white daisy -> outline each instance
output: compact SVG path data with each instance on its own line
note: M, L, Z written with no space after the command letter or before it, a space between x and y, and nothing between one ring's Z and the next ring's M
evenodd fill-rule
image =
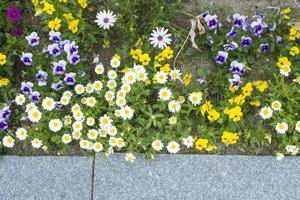
M162 150L164 146L162 142L160 140L156 140L151 143L152 148L156 151L161 151Z
M109 28L114 26L114 24L116 21L116 15L114 15L112 11L108 10L104 10L99 12L98 12L96 16L97 19L95 21L98 25L101 28L105 29L109 29Z
M125 147L125 142L123 138L116 138L117 142L116 141L116 146L121 149L123 147Z
M58 119L51 119L49 123L49 129L54 132L57 132L61 130L63 126L63 123Z
M90 94L94 92L94 84L90 83L88 83L85 88L87 93Z
M122 107L126 105L126 99L124 98L117 98L116 101L116 105L120 107Z
M55 108L55 104L56 104L53 98L47 97L44 99L43 98L42 105L43 109L48 110L46 111L51 111Z
M75 121L72 125L73 131L76 132L80 132L83 128L82 122L80 121Z
M82 133L79 131L76 131L72 132L72 135L73 139L77 140L81 138Z
M276 158L279 162L280 161L284 158L284 154L282 153L278 153L276 154Z
M40 121L41 117L42 117L42 113L37 109L33 109L29 111L28 114L28 118L30 121L35 123Z
M72 124L72 117L70 115L66 115L65 117L64 115L64 125L67 125L65 126Z
M172 95L172 94L171 90L166 87L163 87L165 88L161 88L159 91L158 96L162 101L167 101L171 99Z
M75 93L79 95L83 94L85 91L85 87L81 84L77 84L75 87Z
M2 144L6 147L8 148L12 148L14 145L15 140L10 136L4 136L2 140Z
M180 111L181 107L180 102L176 100L173 100L168 103L168 108L170 112L175 113Z
M169 118L169 124L173 125L177 123L177 118L174 116L173 116Z
M166 83L168 79L167 73L159 71L160 72L157 72L155 76L157 83L162 84Z
M133 71L129 71L125 73L122 79L122 83L125 84L126 84L126 83L130 85L135 83L137 79L136 80L136 75Z
M95 152L99 152L103 151L103 145L101 143L97 142L93 144L93 149Z
M194 143L194 138L191 136L186 137L188 138L182 138L182 142L184 146L185 145L188 149L189 148L193 147Z
M99 75L104 73L104 67L102 63L99 63L95 68L95 73Z
M86 105L90 107L94 107L97 102L95 98L93 97L88 97L86 100Z
M65 91L62 96L67 96L65 97L71 98L73 95L74 94L70 91Z
M299 148L297 146L293 145L287 145L285 149L286 149L287 152L294 156L298 154L299 152Z
M80 111L75 111L74 113L73 111L73 116L75 120L80 121L78 120L83 120L84 116L82 112Z
M110 136L115 136L117 133L118 132L116 127L112 126L111 125L108 129L107 127L107 134Z
M189 98L189 100L192 104L192 105L196 106L200 104L202 100L202 93L200 92L194 92L190 94L188 100Z
M113 101L115 97L115 93L112 91L107 91L104 96L106 101L109 101L107 102L112 101Z
M81 109L80 110L80 105L76 103L76 104L73 105L71 109L72 113L77 112L75 111L80 111Z
M38 109L36 105L32 102L26 105L25 113L26 111L28 114L28 112L33 110Z
M167 148L168 152L174 154L175 154L180 151L180 146L177 142L173 141L172 141L168 143Z
M95 122L95 119L92 117L88 117L86 120L86 124L89 126L94 126Z
M16 131L16 137L20 140L24 140L28 137L27 130L23 128L18 128Z
M87 134L88 138L91 140L96 140L96 139L98 135L98 131L94 129L90 129Z
M67 96L62 96L60 100L60 103L63 105L68 105L70 101L70 98Z
M300 133L300 121L297 121L295 128L296 131Z
M120 111L120 116L125 120L129 119L129 120L133 118L134 112L134 110L130 107L126 105L127 106L122 107Z
M80 140L80 142L79 143L81 148L84 149L89 149L90 143L88 140Z
M113 68L118 68L119 67L121 63L119 59L117 58L112 58L110 62L110 66Z
M99 137L104 138L108 137L107 136L107 130L105 129L101 129L103 128L99 129L98 133L99 135Z
M131 91L131 86L130 85L125 83L125 85L124 83L121 87L121 91L125 93L125 94Z
M24 104L26 99L24 95L22 94L20 94L15 97L15 101L17 105L23 105Z
M126 97L126 93L121 90L119 90L116 95L118 99L119 98L125 98Z
M64 134L62 137L62 142L65 144L67 144L71 142L72 140L72 139L71 135L67 134Z
M171 80L180 80L181 74L180 70L175 68L174 69L170 71L169 75L170 75Z
M114 90L115 87L116 89L117 84L115 80L110 80L108 81L107 82L107 86L110 90Z
M155 28L157 29L152 31L150 39L149 39L151 44L155 47L157 47L157 46L161 49L165 48L169 44L171 43L171 39L170 38L171 34L168 34L168 29L162 28Z
M100 117L99 121L100 125L100 127L104 129L110 127L112 122L112 121L108 115L106 113L104 116Z
M117 143L118 141L116 137L110 137L109 140L109 144L112 148L113 147L117 146Z
M261 119L268 119L272 117L273 112L271 108L272 107L266 106L268 107L264 106L266 107L261 108L259 115L263 118Z
M129 162L133 163L136 158L132 153L127 153L125 156L125 160L129 161Z
M280 122L282 123L277 123L276 126L276 131L280 134L285 134L287 132L288 128L288 124L285 122Z
M276 100L277 101L272 102L271 105L272 109L276 111L277 111L281 110L282 104L281 106L281 102L280 102Z
M31 143L32 147L35 148L40 148L42 145L42 141L36 138L32 140Z
M98 92L102 90L103 86L102 82L100 81L95 81L93 84L94 90Z

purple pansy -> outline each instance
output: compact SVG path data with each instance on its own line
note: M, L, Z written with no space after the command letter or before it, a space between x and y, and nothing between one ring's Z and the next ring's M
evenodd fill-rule
M242 15L238 14L240 13L235 13L232 17L232 24L234 27L238 27L244 29L242 30L247 30L248 26L247 19L249 17Z
M277 26L276 22L274 22L269 25L269 30L271 31L275 31Z
M240 76L236 74L235 75L234 73L233 78L229 79L230 84L231 82L231 87L236 88L234 87L239 87L241 83Z
M260 46L260 50L262 53L266 53L269 52L270 47L269 43L262 43Z
M7 122L5 121L0 121L0 130L2 130L2 131L7 129L9 127Z
M218 26L218 22L217 15L208 15L210 14L206 15L204 19L206 22L209 30L213 30L217 28Z
M53 57L56 57L60 55L61 54L61 50L58 44L56 43L48 45L47 50Z
M64 47L65 45L70 43L70 41L68 40L64 40L62 41L61 42L60 40L59 45L62 50L64 50Z
M228 38L235 38L237 35L238 34L234 27L231 28L233 29L229 30L231 31L227 33L226 36Z
M66 73L64 80L66 84L71 86L75 84L76 80L75 78L76 74L77 73L68 73L67 75Z
M32 93L32 89L33 85L31 82L22 82L21 85L21 89L22 93L26 95L30 95Z
M243 76L245 73L245 65L244 63L240 63L236 61L232 61L230 65L230 70L232 74L237 74L235 75Z
M210 36L209 35L207 39L208 41L209 46L210 45L214 43L213 38Z
M228 57L228 53L223 51L219 51L216 57L215 58L216 63L219 64L223 65L226 61Z
M25 37L26 41L27 40L29 45L32 46L37 46L39 43L39 39L40 39L37 33L38 32L32 32L30 35Z
M5 108L4 106L0 112L0 121L1 119L5 121L8 120L11 114L11 110L10 110L9 106L5 106Z
M60 62L55 62L51 63L53 64L53 74L57 75L61 74L65 74L64 73L66 69L66 63L67 65L66 61L62 60L58 61Z
M74 41L70 42L72 43L68 43L64 45L64 51L69 55L73 55L78 54L78 47Z
M36 91L35 91L31 93L30 98L33 103L38 103L40 99L40 93Z
M251 23L251 28L253 35L257 36L255 37L260 37L266 26L262 21L261 19L256 19L258 20Z
M9 7L6 14L9 21L13 22L14 21L19 21L21 17L21 9L18 7Z
M76 54L72 55L68 55L67 58L70 63L74 65L77 65L80 61L80 56Z
M30 66L32 63L32 54L30 53L26 53L22 52L21 61L22 61L24 65Z
M48 73L44 71L40 70L36 73L36 80L38 81L38 85L41 86L46 85L47 83L47 81Z
M241 41L241 46L244 47L250 47L252 43L252 41L251 37L242 36Z
M49 40L53 41L54 42L60 42L61 38L60 39L61 33L60 32L56 32L52 30L49 32Z
M223 45L225 51L229 51L234 50L238 48L238 44L235 42L231 42L231 43Z
M58 91L62 89L63 87L64 89L64 83L63 85L62 81L60 81L56 83L53 83L51 86L52 89Z

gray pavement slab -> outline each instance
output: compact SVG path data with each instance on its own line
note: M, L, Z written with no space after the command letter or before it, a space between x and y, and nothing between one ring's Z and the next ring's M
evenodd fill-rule
M139 156L134 163L130 163L124 160L124 154L114 154L107 158L102 154L97 154L95 164L94 190L93 195L95 200L198 200L293 200L300 200L300 157L293 157L285 158L281 161L277 161L274 156L240 156L196 155L160 155L156 156L156 160L152 162L147 161L143 156Z
M90 200L92 196L92 171L93 163L92 158L84 157L29 157L7 156L0 156L0 200L77 200Z

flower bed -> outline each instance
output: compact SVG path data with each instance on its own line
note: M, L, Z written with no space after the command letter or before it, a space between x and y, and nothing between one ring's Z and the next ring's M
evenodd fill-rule
M259 154L265 152L277 155L279 160L285 155L297 155L299 151L299 141L300 125L299 117L300 105L299 86L300 82L299 53L300 25L290 16L291 8L286 8L269 19L257 11L251 18L237 13L222 22L212 11L206 11L193 19L189 36L185 39L180 31L166 29L171 22L166 22L131 1L117 1L98 10L98 4L84 0L56 1L44 1L32 0L35 14L42 28L30 27L18 41L20 46L13 44L11 48L17 56L10 55L10 50L0 53L0 65L7 67L17 63L24 68L26 74L12 86L13 96L4 97L6 103L2 108L0 125L2 141L0 147L6 150L25 146L31 148L33 152L55 153L64 154L74 148L87 153L104 152L108 155L118 151L127 152L126 160L133 161L136 154L144 152L151 158L158 153L238 153ZM195 74L186 69L176 65L176 59L190 38L199 55L204 53L213 64L210 68L199 68ZM91 49L98 41L97 37L101 39L102 48L108 48L116 41L120 44L107 63L102 55ZM152 6L167 11L159 17L169 18L176 9L162 1L154 1ZM7 4L7 21L18 21L21 15L21 9ZM149 21L137 21L135 13L149 13ZM121 7L126 5L135 8L136 12L128 14ZM8 79L1 79L2 86L8 85ZM147 5L147 1L141 1L143 6ZM20 37L14 33L10 38Z

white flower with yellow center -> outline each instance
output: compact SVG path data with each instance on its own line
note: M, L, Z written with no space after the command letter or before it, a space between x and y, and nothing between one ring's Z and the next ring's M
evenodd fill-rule
M168 152L172 154L175 154L180 151L180 146L177 142L173 141L172 141L168 143L167 148Z
M90 129L90 131L89 129L87 135L90 140L96 140L96 139L98 135L98 131L94 129Z
M87 140L80 140L80 142L79 143L81 148L84 149L89 149L90 145L90 142Z
M120 60L114 57L113 57L110 62L110 66L113 68L118 68L119 67L121 63Z
M84 117L83 113L80 111L76 111L72 113L74 114L73 115L74 119L78 121L83 119Z
M162 84L166 83L168 79L167 73L159 71L159 72L156 73L155 78L157 82L157 83Z
M88 97L87 100L86 105L90 107L94 107L95 106L97 102L95 98L93 97Z
M116 79L117 77L117 73L113 70L109 70L107 73L107 77L112 80Z
M118 91L116 95L118 99L119 98L125 98L126 97L126 93L121 90L119 91Z
M110 137L109 140L109 144L112 148L113 147L117 146L117 142L118 142L117 138L113 137Z
M299 148L297 146L293 145L287 145L285 148L287 152L291 154L293 156L297 155L299 152Z
M95 73L99 75L104 73L104 67L102 63L98 64L95 68Z
M121 117L121 111L122 110L118 109L116 111L115 109L114 115L117 117Z
M112 89L116 88L117 84L115 80L110 80L108 81L107 82L107 86L110 90L114 90Z
M111 127L107 128L107 134L110 136L115 136L117 133L117 128L113 126L109 126Z
M106 92L104 96L106 101L111 102L109 101L113 101L115 97L115 93L114 92L109 90L109 91Z
M26 100L25 96L22 94L20 94L15 97L15 102L17 105L21 105L25 104L25 100Z
M297 121L295 128L296 131L300 133L300 121Z
M281 110L282 105L281 102L277 101L275 101L271 103L271 106L273 110L277 111Z
M47 110L48 111L53 111L51 110L55 109L56 104L53 98L47 97L44 99L43 98L42 105L43 109Z
M167 101L171 99L172 95L172 94L171 90L166 87L162 88L159 90L158 96L160 100L161 99L163 101Z
M194 92L190 94L188 100L189 98L189 100L192 104L192 105L196 106L200 104L202 100L202 93L200 92Z
M108 115L106 113L104 116L100 117L99 121L100 125L100 127L104 129L110 127L112 122L112 121Z
M58 119L51 119L49 123L49 129L54 132L57 132L61 130L63 126L62 122Z
M88 83L85 88L87 93L90 94L94 92L94 84L90 83Z
M4 136L2 140L2 144L6 147L8 148L12 148L14 145L15 140L10 136Z
M70 101L70 98L66 96L62 96L60 100L60 103L63 105L68 105Z
M170 112L175 113L180 111L181 107L180 102L176 100L173 100L168 103L168 108Z
M88 117L86 120L86 124L89 126L94 126L95 122L95 119L92 117Z
M98 134L99 132L99 137L104 138L108 137L107 136L107 130L105 129L101 129L103 128L99 129Z
M177 118L174 116L173 116L169 118L169 124L173 125L177 123Z
M127 153L125 156L125 160L130 162L133 163L136 158L132 153Z
M36 105L35 104L31 102L32 103L27 104L26 107L25 112L29 113L27 112L38 109Z
M95 152L99 152L103 151L103 145L101 143L97 142L93 144L93 149Z
M72 140L72 136L68 134L64 134L62 137L62 142L65 144L67 144L71 142Z
M62 96L65 96L69 98L70 100L71 98L73 95L74 94L70 91L65 91Z
M188 148L189 148L193 147L194 143L194 138L191 136L186 137L188 138L182 138L182 144L186 146Z
M262 108L261 109L259 114L262 118L263 119L268 119L272 117L273 112L271 108L272 107L266 106Z
M180 76L181 78L181 73L179 69L175 69L174 67L174 69L170 71L169 75L170 75L171 80L180 80L181 79Z
M129 119L129 120L133 118L134 112L134 110L130 107L126 105L127 106L122 107L120 111L120 116L125 120Z
M100 81L95 81L93 84L93 86L94 90L98 92L102 90L103 86L103 83Z
M147 73L143 70L144 71L140 71L136 72L136 76L138 81L146 81L148 78L148 73Z
M67 125L65 126L72 124L72 117L70 115L66 115L64 118L64 125Z
M133 71L129 71L125 73L122 79L122 83L124 84L128 84L131 85L135 83L137 78L136 79L136 75Z
M85 91L85 87L81 84L77 84L75 87L75 93L79 95L83 94Z
M285 122L280 122L282 123L277 123L276 125L276 129L277 133L281 134L285 134L287 132L288 128L288 124Z
M42 147L42 141L36 138L32 140L31 143L31 144L33 148L37 148L37 149Z
M124 83L121 87L121 91L125 93L127 93L131 91L131 86L130 85L125 83L125 85Z
M160 140L156 140L151 143L152 148L156 151L161 151L162 150L164 146L162 142Z
M75 121L72 125L73 131L76 132L80 132L83 128L82 122L80 121Z
M28 137L27 130L23 128L18 128L16 131L16 137L20 140L24 140Z
M125 142L123 138L116 138L117 140L117 144L115 145L119 148L121 148L125 147Z
M126 99L124 98L117 98L116 101L116 105L120 107L122 107L126 105Z
M76 103L76 104L73 105L71 109L72 113L76 112L81 110L80 105Z
M39 122L42 116L42 113L37 109L33 109L29 111L28 114L28 119L32 122L36 123Z
M72 132L72 135L73 139L77 140L81 138L82 133L79 131L76 131Z

